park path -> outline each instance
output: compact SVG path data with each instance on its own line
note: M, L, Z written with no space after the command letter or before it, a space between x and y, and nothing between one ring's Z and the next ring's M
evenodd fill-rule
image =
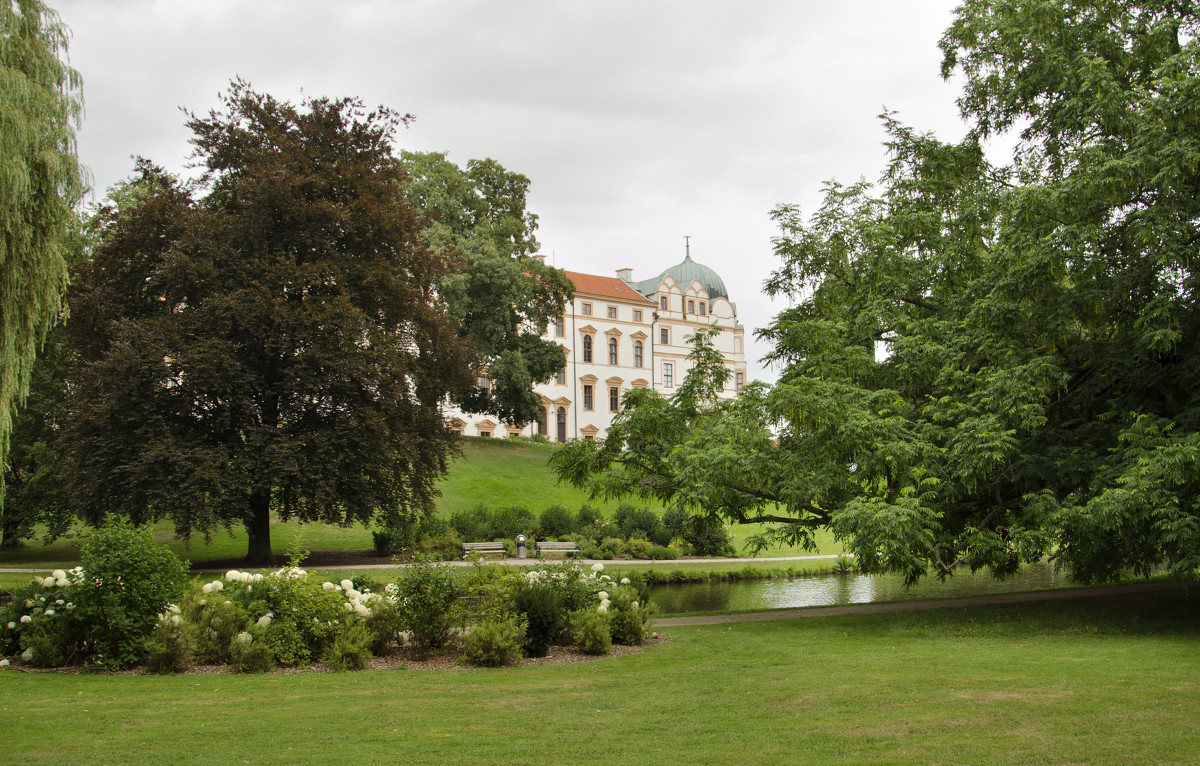
M1186 589L1188 582L1152 581L1103 586L1072 588L1057 590L999 594L956 598L839 606L794 608L745 613L686 617L654 618L653 627L712 625L817 617L914 611L971 606L1038 602Z

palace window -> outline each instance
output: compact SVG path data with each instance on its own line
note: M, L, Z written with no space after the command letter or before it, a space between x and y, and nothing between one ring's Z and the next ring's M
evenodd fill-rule
M688 313L693 314L695 313L695 300L688 300L687 304L688 306Z
M673 388L673 362L663 362L663 384L664 388Z
M583 409L586 411L592 411L594 408L594 389L592 384L583 384Z
M643 367L643 344L640 340L634 342L634 366L638 368Z
M633 312L633 322L639 322L643 321L642 310L638 310L634 309Z
M565 367L556 372L554 380L557 385L566 385L566 378Z
M607 306L607 317L610 319L617 319L617 307L613 306Z
M735 377L736 381L736 392L741 393L744 387L744 372L737 372Z
M555 321L554 325L555 327L555 337L565 337L565 332L564 317L558 317Z
M581 311L582 315L588 316L592 315L592 304L589 302L583 302L581 305Z
M583 362L588 363L592 362L592 335L585 335L583 339Z
M699 315L706 315L706 302L702 301L699 304Z
M660 297L660 311L666 311L668 306L668 299L665 295Z
M614 365L618 364L618 344L616 338L608 338L608 362L610 365Z
M617 412L619 408L619 388L614 386L609 388L609 407L611 412Z
M670 329L665 327L660 328L660 343L663 345L670 345Z

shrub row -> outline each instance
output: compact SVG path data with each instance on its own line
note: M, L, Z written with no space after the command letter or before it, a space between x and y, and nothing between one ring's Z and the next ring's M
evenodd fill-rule
M469 510L453 512L447 519L432 518L406 529L385 529L374 532L375 551L384 555L413 552L450 558L460 554L462 542L502 541L512 549L517 535L525 535L529 540L546 539L577 542L586 558L610 559L627 554L635 558L664 560L677 558L681 555L735 556L727 529L715 520L692 516L679 509L668 510L661 516L648 508L624 504L618 507L611 520L605 519L599 510L587 505L574 512L560 505L551 506L538 515L521 505L491 509L482 503Z
M224 664L240 672L260 672L279 666L303 666L320 660L340 670L365 668L372 656L393 651L407 641L421 655L455 643L466 661L482 665L510 665L524 656L544 656L553 644L576 644L589 653L606 653L613 643L642 644L648 616L645 584L613 583L598 564L589 572L570 562L529 571L482 563L464 572L419 559L382 587L362 577L327 583L294 564L266 574L231 570L222 577L184 589L184 565L154 542L148 532L118 521L93 535L80 568L35 580L7 608L0 636L0 663L21 662L46 668L79 663L118 668L142 664L157 672L176 672L194 664ZM119 558L139 577L119 577L98 565L119 559L110 545L118 540L129 545ZM145 569L150 562L161 569L156 576Z

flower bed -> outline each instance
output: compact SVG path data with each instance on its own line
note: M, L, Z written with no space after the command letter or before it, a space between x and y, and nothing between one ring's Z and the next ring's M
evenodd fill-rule
M120 591L124 583L90 577L86 566L35 581L8 606L0 640L4 662L40 667L101 665L114 668L135 666L158 672L185 672L192 668L219 666L242 672L262 672L278 668L306 669L318 664L334 671L378 666L380 657L406 663L453 657L470 664L492 666L519 664L530 656L546 656L553 647L572 647L595 656L612 652L612 645L639 646L647 640L646 586L642 582L609 579L600 563L587 570L570 561L527 571L481 563L464 571L419 561L403 571L395 582L373 583L362 576L331 583L295 565L257 574L235 570L166 599L165 593L145 601L155 609L143 634L127 637L127 660L107 663L95 650L95 636L100 632L92 613L75 609L75 601L96 601L94 590Z

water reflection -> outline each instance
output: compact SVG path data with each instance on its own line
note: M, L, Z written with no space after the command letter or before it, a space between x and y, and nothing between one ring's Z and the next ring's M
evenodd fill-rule
M891 601L918 600L1028 591L1043 588L1065 587L1070 584L1065 575L1055 573L1051 564L1043 562L1026 566L1016 577L997 582L986 570L974 574L964 569L942 583L928 576L912 589L904 590L902 576L827 575L806 578L735 582L719 582L654 586L650 598L661 614L707 611L749 611L814 606L826 606Z

